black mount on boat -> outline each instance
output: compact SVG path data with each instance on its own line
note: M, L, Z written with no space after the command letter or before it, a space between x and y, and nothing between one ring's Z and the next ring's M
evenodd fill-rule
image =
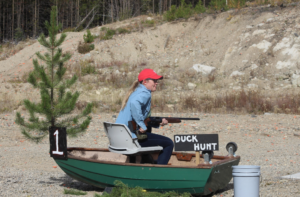
M204 159L205 163L212 163L211 161L212 157L213 159L214 153L213 151L202 151L202 155ZM206 156L204 155L208 154L208 158L206 158Z
M229 153L229 155L231 155L235 156L235 152L237 151L238 147L236 143L234 142L229 142L228 144L227 142L226 149Z

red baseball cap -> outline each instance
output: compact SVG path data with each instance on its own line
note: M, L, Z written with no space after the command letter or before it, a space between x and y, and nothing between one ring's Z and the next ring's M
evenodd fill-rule
M148 68L143 70L139 73L138 77L138 81L140 82L148 78L155 79L163 79L163 76L158 75L154 70L150 69L149 70Z

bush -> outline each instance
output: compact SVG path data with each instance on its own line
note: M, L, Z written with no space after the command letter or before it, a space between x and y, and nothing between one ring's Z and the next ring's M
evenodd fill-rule
M181 6L178 7L178 8L174 5L172 5L170 10L166 12L165 11L164 18L168 21L172 21L179 18L184 18L186 19L190 17L195 13L194 9L193 9L191 4L187 5L184 0L181 0Z
M82 43L81 42L78 44L78 48L77 48L79 53L84 54L90 52L92 50L94 50L94 44Z
M70 32L74 32L75 28L67 27L69 28L65 28L63 31L63 33Z
M199 14L202 13L206 12L206 8L203 6L201 1L199 1L195 7L194 11L195 9L195 13Z
M145 27L153 27L155 25L155 21L153 20L144 20L143 22L142 20L142 25Z
M81 190L69 189L64 189L64 194L79 195L86 195L87 193L88 192L79 191Z
M95 66L88 64L83 66L82 65L81 72L82 76L90 74L92 74L96 73L96 71Z
M118 34L126 34L131 32L127 29L123 28L118 28L117 30Z
M173 191L164 193L154 192L148 192L142 188L140 187L130 188L126 185L120 181L116 180L115 182L116 188L115 186L110 194L109 194L105 192L101 195L104 197L114 197L118 196L127 197L189 197L192 196L188 193L179 194ZM95 193L95 197L97 197L100 195L96 194Z
M103 36L102 35L100 39L103 40L107 40L112 39L116 32L116 30L111 29L102 27L101 30L102 31L107 31L106 32ZM104 30L102 30L103 29L104 29Z
M217 10L221 10L223 7L223 9L227 9L226 2L226 0L211 0L210 4L209 4L211 9Z
M85 33L83 37L85 43L92 43L94 41L94 37L91 33L90 30L87 30L87 36Z
M16 30L15 28L15 35L14 36L17 41L21 41L23 38L23 30L21 28L17 28Z

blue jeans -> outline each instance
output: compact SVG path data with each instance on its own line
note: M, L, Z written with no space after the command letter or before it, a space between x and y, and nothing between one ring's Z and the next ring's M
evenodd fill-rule
M163 147L163 150L161 151L157 160L157 164L167 165L172 153L174 144L173 145L173 141L170 138L160 135L147 132L147 136L149 136L144 140L139 141L140 146L142 147L159 146Z

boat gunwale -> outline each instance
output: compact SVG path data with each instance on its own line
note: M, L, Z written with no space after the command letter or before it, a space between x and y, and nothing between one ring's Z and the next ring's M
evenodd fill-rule
M128 163L124 163L111 161L107 161L95 159L83 158L81 157L68 154L68 158L73 159L91 162L97 163L110 164L115 165L132 166L149 167L178 168L193 168L210 169L218 165L226 163L232 161L241 159L240 158L240 156L234 156L236 157L230 156L219 156L217 155L213 156L213 159L222 159L222 160L214 162L211 164L199 164L196 166L187 166L173 165L169 165L149 164L142 164ZM68 146L67 151L75 151L73 150L82 151L95 151L110 152L108 149L104 148L94 148L74 147L69 147ZM181 154L183 154L179 152L172 152L172 155ZM191 153L187 153L188 154L192 154L195 158L195 154ZM200 156L202 157L202 153Z

